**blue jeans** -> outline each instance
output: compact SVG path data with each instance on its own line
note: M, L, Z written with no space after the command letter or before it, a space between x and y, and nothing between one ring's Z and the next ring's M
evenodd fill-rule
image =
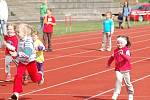
M6 22L4 20L0 20L0 33L6 35L7 33Z

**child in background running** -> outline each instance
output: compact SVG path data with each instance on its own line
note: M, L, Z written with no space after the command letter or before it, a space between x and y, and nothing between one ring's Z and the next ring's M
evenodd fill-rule
M34 40L34 46L36 50L36 60L38 72L39 71L43 72L44 75L44 67L43 69L44 63L44 59L43 50L45 50L45 46L43 44L40 40L38 36L37 32L36 32L32 34L33 42Z
M45 51L52 51L51 41L53 30L53 26L56 25L55 18L52 14L52 9L50 8L47 9L47 14L44 18L44 22L43 33L44 31L43 36L43 40L45 48L46 48ZM46 43L47 45L46 40L48 43L48 47L47 47Z
M134 90L130 80L130 73L131 67L130 56L131 56L129 48L131 45L131 44L128 37L124 36L118 36L117 39L117 47L114 51L113 55L109 58L107 65L107 67L111 67L110 66L114 59L115 61L115 67L116 79L116 83L114 91L112 98L113 100L117 100L117 98L120 93L123 79L124 79L127 89L128 95L128 100L133 100Z
M18 47L18 39L15 32L15 26L12 24L8 24L7 29L7 35L4 36L4 44L6 48L5 51L5 69L6 77L5 81L10 81L11 79L10 66L11 62L13 62L14 60L15 64L17 60L16 59L16 55L13 55L13 53L15 53L17 51Z
M28 71L30 77L33 82L37 82L38 84L42 84L44 82L43 73L40 71L38 72L36 64L36 54L35 49L33 44L33 40L31 36L32 32L32 27L27 24L19 24L17 28L18 31L17 34L19 38L18 51L17 53L18 57L18 61L19 61L16 74L14 79L13 90L13 94L11 95L11 99L18 100L19 96L19 92L20 94L23 90L22 87L23 75L25 72L27 68L27 72Z
M102 40L102 47L98 50L102 51L106 51L104 50L111 51L112 44L111 43L111 39L112 35L114 32L114 23L112 19L112 13L111 12L107 12L106 15L106 19L103 20L103 27Z

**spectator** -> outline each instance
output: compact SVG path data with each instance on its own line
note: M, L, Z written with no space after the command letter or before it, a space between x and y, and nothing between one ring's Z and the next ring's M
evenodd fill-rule
M3 35L6 35L7 34L6 30L7 31L6 25L8 18L8 8L7 4L5 0L0 0L0 48L2 48L2 44L3 38L2 40Z
M123 7L123 13L122 11L123 17L123 27L125 27L125 23L127 20L127 27L130 28L130 17L131 7L130 9L128 1L125 1Z
M47 0L44 1L46 2L42 2L42 3L40 7L40 25L38 31L39 33L40 29L43 29L43 24L44 16L45 16L47 12L47 7L48 9L47 4Z

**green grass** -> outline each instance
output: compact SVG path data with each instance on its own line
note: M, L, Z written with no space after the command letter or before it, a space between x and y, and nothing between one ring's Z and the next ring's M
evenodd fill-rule
M66 32L66 27L64 23L65 22L57 22L57 24L58 25L54 26L54 35L56 36L66 34L76 34L80 32L84 32L97 31L99 30L99 32L102 28L102 23L99 21L79 21L77 22L73 22L72 25L72 31L70 32ZM138 27L142 25L150 25L150 22L145 22L147 21L143 22L139 22L133 23L135 22L131 21L131 27L134 27L132 26L137 27ZM119 23L115 22L115 27L119 26L118 25L118 24Z
M147 3L145 2L150 3L150 0L139 0L139 2L140 2Z
M70 30L70 26L68 26L68 32L66 32L66 27L64 23L62 22L58 22L56 26L54 26L54 34L57 35L75 33L81 32L92 31L98 30L102 27L101 26L100 22L96 21L83 21L81 22L73 22L71 26L71 33Z

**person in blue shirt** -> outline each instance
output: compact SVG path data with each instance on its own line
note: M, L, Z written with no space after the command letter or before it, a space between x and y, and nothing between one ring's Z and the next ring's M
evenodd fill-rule
M130 28L130 19L131 7L130 9L128 1L125 1L123 7L123 12L122 10L123 18L123 25L125 28L125 23L127 20L127 27Z
M114 23L112 19L112 13L110 12L106 12L105 16L106 14L106 19L104 19L102 23L103 25L102 40L102 47L98 50L102 51L106 51L104 50L111 51L112 44L111 43L111 39L112 35L114 32Z

